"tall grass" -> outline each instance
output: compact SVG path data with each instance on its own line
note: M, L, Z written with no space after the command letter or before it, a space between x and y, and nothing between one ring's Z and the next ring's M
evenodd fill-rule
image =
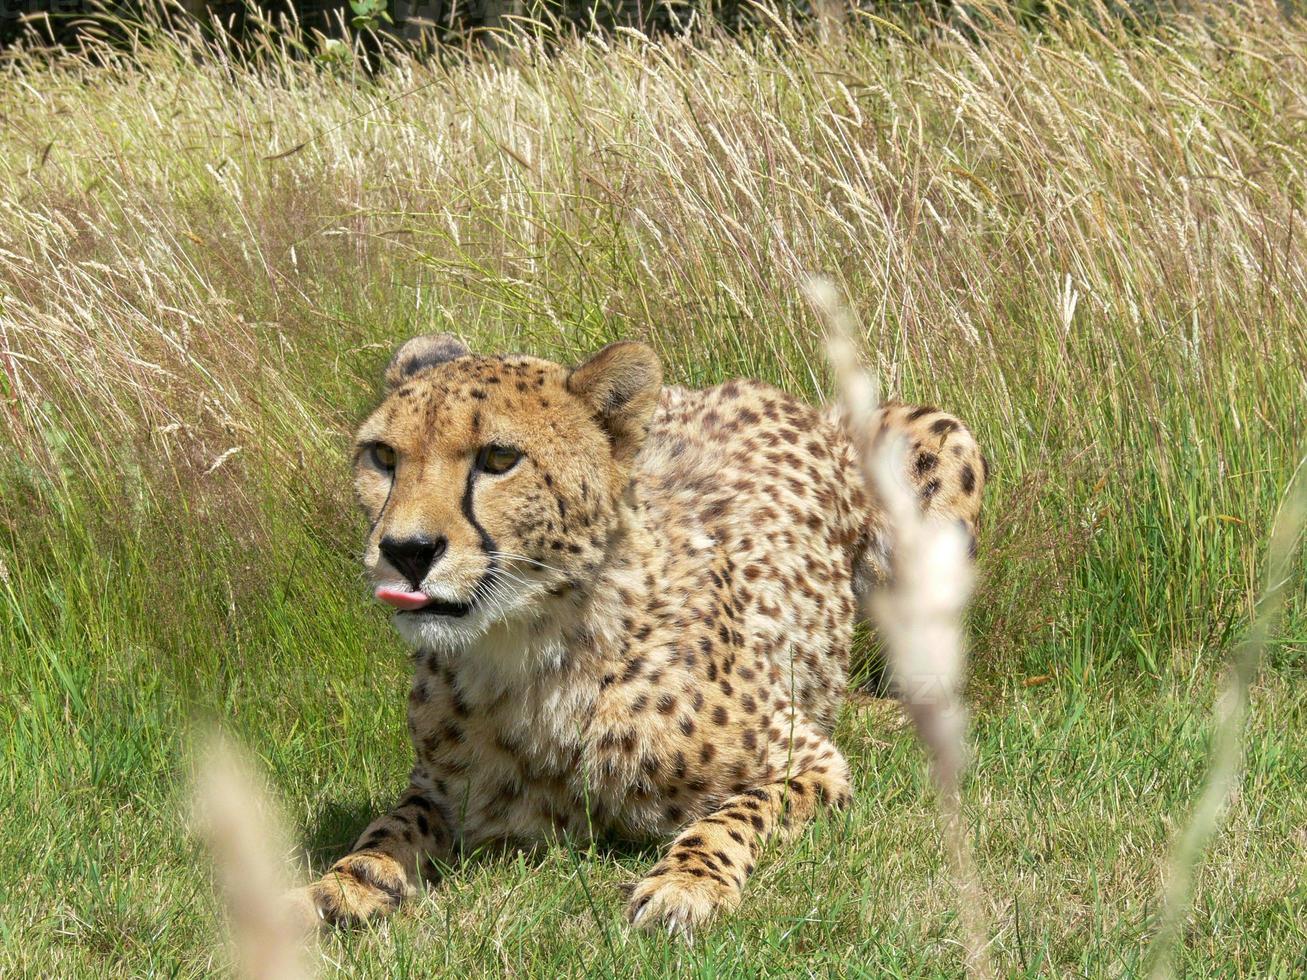
M1149 804L1178 813L1195 779L1186 752L1202 749L1182 707L1209 682L1254 609L1260 554L1301 443L1307 391L1307 186L1307 28L1263 2L1208 6L1145 35L1071 16L1036 34L997 20L976 40L946 31L915 41L873 18L826 24L820 37L778 21L768 34L652 43L634 34L502 46L498 56L419 61L397 51L381 72L270 42L249 59L178 38L85 56L9 55L0 64L0 680L7 818L16 865L3 899L62 893L5 919L1 948L20 965L35 932L71 947L69 963L167 962L208 935L202 916L174 921L173 908L209 908L171 823L190 719L215 716L259 746L316 861L363 824L405 763L395 644L363 599L353 557L358 537L344 476L345 435L371 399L388 350L415 331L454 330L487 349L516 348L567 359L620 335L649 339L665 358L669 378L695 385L746 373L816 398L828 391L821 330L796 285L814 271L831 277L855 307L887 396L937 403L966 417L994 463L972 623L973 693L1003 719L1014 698L1042 695L1069 706L1062 752L1085 711L1156 759L1169 789ZM1304 668L1303 588L1293 589L1266 663L1291 693ZM1174 734L1165 743L1110 727L1136 691L1156 699ZM1050 919L1045 962L1066 967L1084 953ZM1285 692L1272 706L1291 755L1302 702ZM991 771L1024 781L1008 755L991 745ZM1281 894L1272 860L1248 894ZM1264 792L1293 780L1267 756Z
M652 339L680 379L696 384L734 373L756 374L816 396L824 387L815 326L794 285L814 269L835 277L858 307L891 395L944 402L975 422L1000 470L989 549L988 656L1085 680L1114 665L1159 675L1174 656L1219 650L1251 607L1253 555L1292 459L1304 394L1303 32L1266 5L1189 21L1153 39L1102 32L1077 19L1042 37L996 26L979 46L948 35L925 47L856 24L828 45L788 34L656 46L630 36L574 42L549 58L527 41L505 61L440 66L402 58L374 80L269 53L256 67L224 59L194 63L183 46L154 46L106 67L18 58L5 67L3 167L4 437L19 449L17 480L50 504L55 474L96 487L97 511L142 513L181 500L239 515L221 526L247 532L290 484L336 486L339 437L366 401L381 350L414 329L453 328L483 342L569 356L619 334ZM308 505L337 515L340 495Z

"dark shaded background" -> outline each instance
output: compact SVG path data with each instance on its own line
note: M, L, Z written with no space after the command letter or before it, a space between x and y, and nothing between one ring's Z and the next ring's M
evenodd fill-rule
M378 25L379 32L410 41L441 41L460 38L480 28L497 26L505 16L524 15L583 29L631 26L653 33L681 31L695 22L697 13L706 13L727 29L738 29L760 21L749 0L388 0L387 11L393 23ZM124 33L116 22L159 21L158 7L148 14L139 0L0 0L0 46L24 38L36 44L69 44L88 31L104 37ZM347 0L180 0L162 19L181 20L188 13L205 21L215 19L238 37L256 21L297 22L302 30L337 37L353 15ZM1075 0L1008 0L1006 5L1017 18L1032 25L1062 9L1099 10L1143 26L1165 9L1183 5L1170 0L1102 0L1098 3ZM835 0L836 9L859 8L887 18L923 24L949 20L962 26L974 5L952 0ZM777 5L800 18L813 15L813 0L777 0ZM1280 0L1282 6L1301 7L1301 0Z

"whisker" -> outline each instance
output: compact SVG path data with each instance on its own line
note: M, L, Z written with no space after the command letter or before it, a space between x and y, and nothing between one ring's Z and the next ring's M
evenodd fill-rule
M563 575L567 574L564 570L536 559L521 555L499 551L489 551L488 555L508 561L524 562Z

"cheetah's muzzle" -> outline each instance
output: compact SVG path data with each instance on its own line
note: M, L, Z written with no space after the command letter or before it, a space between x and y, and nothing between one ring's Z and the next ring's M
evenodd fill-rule
M449 602L433 599L425 606L418 609L401 611L400 615L421 616L439 616L455 618L460 618L468 615L472 610L472 605L467 603Z

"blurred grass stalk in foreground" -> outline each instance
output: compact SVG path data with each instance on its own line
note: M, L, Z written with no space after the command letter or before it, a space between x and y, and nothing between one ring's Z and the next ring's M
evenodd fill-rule
M987 899L976 868L962 806L962 781L967 762L966 710L960 696L966 668L963 615L974 584L966 536L954 522L927 521L907 480L909 452L903 437L878 439L873 420L878 401L876 384L859 362L853 339L852 318L831 282L812 280L804 290L828 327L827 351L847 426L860 450L868 490L885 509L891 534L886 582L871 596L866 609L884 641L893 687L914 723L918 738L928 754L945 849L954 878L969 975L984 979L995 975L989 951L989 916L984 907Z
M1262 668L1268 644L1281 617L1286 598L1292 589L1301 586L1301 579L1295 577L1294 562L1307 526L1307 455L1303 455L1293 475L1272 529L1267 552L1264 588L1246 635L1235 647L1221 694L1214 712L1211 757L1202 790L1189 821L1176 840L1166 881L1159 929L1149 949L1153 980L1164 980L1174 975L1174 953L1192 906L1194 877L1206 848L1219 826L1238 784L1245 743L1251 690Z
M229 739L213 731L195 761L194 817L197 833L207 844L213 857L216 884L225 902L239 975L247 980L308 980L314 975L306 969L302 937L294 932L282 901L290 882L285 873L286 855L291 853L283 819L249 760Z

